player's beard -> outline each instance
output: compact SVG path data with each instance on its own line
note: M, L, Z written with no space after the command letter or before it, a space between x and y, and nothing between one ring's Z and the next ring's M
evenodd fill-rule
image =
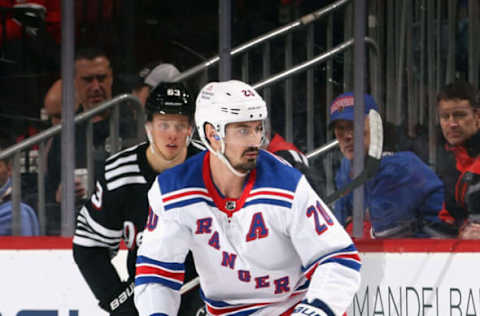
M255 158L249 158L246 162L242 162L234 165L232 165L234 169L238 170L238 171L243 173L247 173L254 169L256 166L257 159ZM241 157L243 157L248 153L257 153L257 155L259 151L257 147L249 147L242 153Z

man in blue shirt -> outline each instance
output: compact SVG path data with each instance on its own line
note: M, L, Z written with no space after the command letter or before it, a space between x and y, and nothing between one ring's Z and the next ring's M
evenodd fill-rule
M5 236L12 235L12 213L13 207L11 199L12 190L11 173L11 163L7 160L0 160L0 236ZM23 236L34 236L39 235L39 225L36 214L32 208L26 204L22 203L20 204L21 230L20 234ZM8 147L6 141L0 138L0 151Z
M365 199L365 216L368 227L371 223L370 232L365 232L374 238L392 238L421 237L430 235L434 233L425 233L425 227L431 224L440 222L438 214L441 209L444 198L444 189L443 184L434 172L419 158L412 152L406 151L394 152L394 139L388 136L388 129L384 128L384 143L381 164L375 176L367 181L364 185ZM350 91L337 97L333 102L330 108L330 126L333 130L343 156L340 167L336 174L336 184L339 189L352 181L352 164L354 156L353 122L354 118L354 97ZM334 212L339 221L348 227L351 221L353 206L353 192L337 200ZM375 101L372 96L365 94L365 115L372 109L378 111ZM369 144L370 121L366 118L364 143L367 153Z

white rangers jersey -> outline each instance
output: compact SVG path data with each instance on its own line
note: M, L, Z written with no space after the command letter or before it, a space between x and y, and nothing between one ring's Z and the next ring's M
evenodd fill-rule
M256 166L247 176L243 195L238 199L230 199L222 196L211 179L208 152L197 154L184 163L159 175L149 191L150 212L141 246L138 251L135 285L135 302L141 316L159 315L176 315L180 299L179 290L183 284L184 270L184 260L188 250L192 251L196 268L200 278L201 294L210 315L289 315L297 303L305 299L324 310L326 315L341 315L350 304L360 282L360 261L357 251L350 238L299 171L284 164L273 155L261 149Z

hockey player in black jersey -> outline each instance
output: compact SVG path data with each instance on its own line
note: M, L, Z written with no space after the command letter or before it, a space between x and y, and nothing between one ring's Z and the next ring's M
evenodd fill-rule
M183 84L179 83L160 83L151 93L147 100L145 107L147 119L145 126L149 141L124 150L106 160L104 173L96 182L96 190L79 212L73 242L73 256L82 274L102 308L114 316L134 316L138 315L133 302L133 293L137 250L141 241L148 213L148 202L147 193L157 175L167 169L182 163L186 158L200 152L202 148L190 142L193 130L194 103ZM122 238L128 249L127 265L129 280L121 280L110 259L117 253ZM196 289L184 294L179 315L194 315L203 304ZM197 276L190 255L185 263L186 267L185 283Z

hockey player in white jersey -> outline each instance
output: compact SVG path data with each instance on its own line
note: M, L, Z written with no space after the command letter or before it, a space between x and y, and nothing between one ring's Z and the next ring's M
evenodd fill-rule
M199 135L208 150L192 157L182 164L164 172L157 177L148 194L150 209L142 244L138 252L135 283L135 304L141 316L176 316L181 298L179 291L183 283L185 255L191 250L200 280L201 294L209 315L267 315L271 316L302 315L321 316L342 315L350 304L360 282L360 258L350 238L301 173L260 148L264 137L263 123L267 116L267 109L264 101L251 86L239 81L211 82L204 86L197 97L195 119Z

